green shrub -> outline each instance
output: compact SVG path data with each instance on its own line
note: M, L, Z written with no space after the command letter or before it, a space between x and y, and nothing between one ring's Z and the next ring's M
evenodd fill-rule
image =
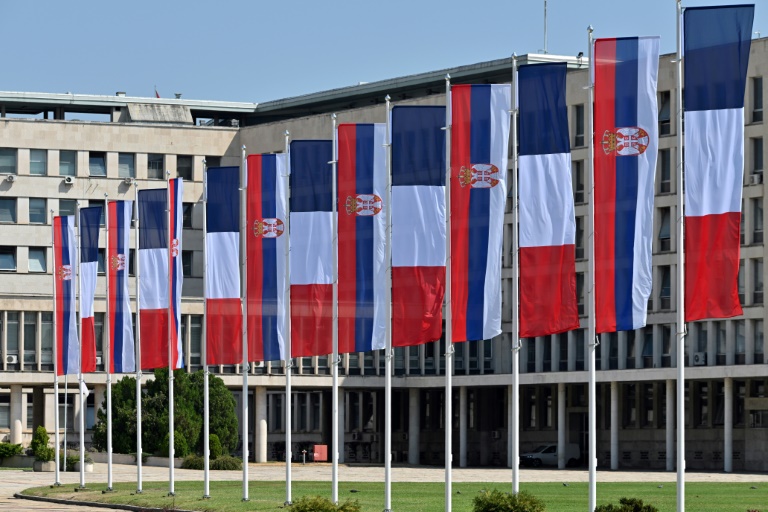
M210 459L213 460L218 458L222 456L223 452L223 448L218 436L215 434L209 434L209 443Z
M39 460L44 460L39 458L38 457L38 452L41 448L46 447L47 449L50 440L49 436L45 427L41 425L37 427L33 436L32 440L30 444L30 448L33 454Z
M204 457L194 454L190 454L183 460L181 465L182 469L200 470L204 470Z
M55 460L55 449L51 447L45 446L40 446L35 452L35 456L36 460L44 462L49 462Z
M305 496L294 502L290 508L291 512L359 512L362 510L358 501L347 500L336 505L328 499L323 497L317 496L311 497Z
M489 491L485 490L473 499L473 512L545 512L545 506L543 502L527 491L523 491L517 494L504 493L496 489Z
M242 463L241 459L227 455L210 461L210 470L242 470Z
M174 456L183 458L190 454L190 450L186 438L178 430L174 430L174 444L175 450ZM167 432L164 438L158 449L157 455L167 457L169 453L169 435Z
M609 504L600 505L595 508L595 512L658 512L657 508L648 504L644 504L642 500L635 498L628 498L622 497L619 501L619 505Z
M80 460L79 450L67 450L65 462L67 471L75 471L75 464L79 462ZM86 463L93 463L93 460L89 453L86 450L84 459Z
M22 445L18 444L4 443L0 443L0 462L2 462L5 458L21 454L23 451Z

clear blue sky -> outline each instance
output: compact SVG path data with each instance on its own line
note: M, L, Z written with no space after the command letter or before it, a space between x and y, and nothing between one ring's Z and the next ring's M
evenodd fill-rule
M367 0L134 0L122 2L99 0L37 0L2 2L3 25L0 36L4 50L0 90L111 95L120 90L131 96L153 96L155 85L163 98L180 91L186 99L259 102L400 76L539 51L544 47L543 0L389 0L378 2ZM594 25L596 37L660 35L662 53L675 51L675 0L641 0L616 3L603 0L548 0L548 51L553 54L574 55L587 49L586 26ZM768 36L768 1L757 0L754 30ZM743 3L724 0L689 0L683 6Z

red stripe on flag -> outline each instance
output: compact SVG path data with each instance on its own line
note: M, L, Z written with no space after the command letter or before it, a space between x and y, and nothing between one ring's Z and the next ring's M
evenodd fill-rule
M96 350L95 327L94 317L83 317L82 322L81 336L82 344L82 354L81 373L91 373L96 371Z
M117 237L119 224L117 219L118 211L116 202L108 202L108 218L107 235L108 243L106 263L109 286L108 308L109 312L109 324L110 328L107 334L109 342L109 359L107 362L110 373L114 373L114 355L115 345L114 334L116 329L122 329L122 326L116 326L115 319L117 307L116 301L118 281L117 280L117 266L111 264L113 257L116 257L118 244Z
M332 353L332 316L333 286L329 284L313 284L309 285L291 285L290 291L291 299L291 357L305 357L317 355L326 355Z
M250 155L247 160L248 172L247 219L246 231L247 271L247 295L248 357L249 361L262 361L264 356L263 343L263 322L262 318L263 306L263 248L262 239L253 236L252 228L256 219L262 219L262 155Z
M206 304L206 352L208 365L227 365L240 364L242 360L242 320L240 299L236 298L226 299L207 299Z
M63 280L58 276L57 272L63 266L62 257L63 247L61 218L57 216L54 220L54 268L53 268L56 291L56 316L55 320L56 326L56 372L59 376L64 375L63 354L64 330L63 332L64 322L64 307Z
M356 125L341 125L338 129L338 204L342 209L338 214L338 337L339 353L355 352L356 287L357 283L356 269L356 216L346 214L343 209L347 197L356 195Z
M442 309L445 290L445 267L392 267L393 284L392 293L393 334L392 346L406 346L417 345L438 340L442 334Z
M614 332L616 328L615 283L616 167L616 153L607 154L599 149L594 152L595 194L595 248L596 312L597 332ZM595 133L600 137L607 130L615 130L616 79L615 81L616 40L599 40L595 45L595 98Z
M740 212L728 212L722 214L697 217L685 217L685 305L686 321L691 321L710 318L729 318L743 314L738 295L738 278L740 255Z
M575 329L579 327L576 291L575 266L575 245L558 246L524 247L520 248L520 323L521 329L520 336L524 338L554 334Z
M141 309L140 314L141 358L141 370L147 370L164 367L168 366L168 309Z
M471 117L471 85L455 86L451 92L452 127L451 134L451 276L452 334L453 341L466 341L469 253L469 216L470 188L461 186L457 178L463 166L470 169Z

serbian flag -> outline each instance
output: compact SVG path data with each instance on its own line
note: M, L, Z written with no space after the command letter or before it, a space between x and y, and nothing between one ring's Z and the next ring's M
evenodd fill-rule
M579 328L579 321L577 307L575 262L575 218L571 176L571 163L567 113L565 97L566 63L523 65L518 70L518 91L520 99L519 183L520 235L520 336L524 338L553 334Z
M206 361L207 365L236 364L242 363L242 315L240 295L240 192L240 167L208 168L205 175L206 219L205 247L207 258L205 273L206 287L205 291L206 309Z
M333 255L332 170L332 140L297 140L290 143L290 265L291 357L300 357L330 354L332 350Z
M286 288L286 259L288 244L288 233L284 231L287 217L287 168L285 155L249 155L247 159L248 183L246 246L247 258L247 285L248 357L250 361L275 361L285 359L285 339L288 328L286 310L287 301Z
M654 181L658 144L657 103L657 82L659 51L659 37L596 39L594 49L594 86L595 90L594 131L596 135L594 154L595 198L594 208L595 216L596 324L598 333L638 329L646 325L647 305L652 288L652 260Z
M181 261L182 207L182 179L173 179L168 182L168 188L144 190L138 192L139 222L139 264L141 359L141 370L170 366L174 369L183 368L183 350L180 328L180 300L183 275ZM171 347L171 365L169 365L169 340ZM170 238L168 207L170 197ZM172 322L169 335L169 316Z
M108 305L110 330L109 334L110 356L109 371L113 373L126 373L135 371L135 351L130 301L129 282L129 263L130 229L133 212L133 201L121 201L108 202L107 237L108 242L107 253L107 277L109 281L109 290Z
M102 206L80 208L80 222L79 226L80 240L80 307L81 311L82 373L89 373L96 371L96 342L94 312L94 303L98 265L98 251L100 227L100 220L102 212Z
M387 205L383 204L388 184L385 147L386 139L386 124L343 124L338 127L338 242L339 246L338 259L339 270L338 293L338 339L339 353L362 352L385 348L385 337L388 319L386 265L385 258L386 212Z
M501 333L501 270L504 210L506 198L506 179L510 125L511 85L457 85L451 89L451 271L452 337L455 341L491 339Z
M57 375L77 374L79 370L79 348L76 309L75 277L76 261L75 216L55 216L53 223L54 245L54 278L56 299L56 338L57 354L56 367Z
M392 109L391 118L392 144L392 284L393 346L411 346L439 340L442 333L442 310L445 288L446 231L445 186L445 138L446 112L443 106L397 106Z
M744 95L754 13L754 5L688 8L684 11L685 141L685 321L709 318L727 318L743 314L738 295L741 205L744 159Z

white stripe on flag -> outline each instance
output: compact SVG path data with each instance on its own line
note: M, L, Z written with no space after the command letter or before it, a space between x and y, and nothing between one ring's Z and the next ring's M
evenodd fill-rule
M394 186L392 190L392 265L396 267L444 267L446 251L445 200L445 188L441 186Z
M321 212L301 212L291 213L290 228L290 277L292 285L321 284L333 284L333 255L332 234L333 212L319 211Z
M169 306L169 297L168 288L169 284L168 269L168 250L164 248L157 249L139 249L140 267L140 309L154 310L161 309L167 309Z
M98 262L88 262L80 264L80 296L81 318L89 318L94 316L94 300L96 284L97 270Z
M521 155L519 159L521 176L519 180L520 234L520 247L562 246L575 244L575 216L570 167L571 159L569 152L559 154Z
M285 359L285 350L289 319L286 313L286 306L289 300L289 288L285 284L286 268L286 261L285 257L288 241L288 231L281 236L277 237L276 242L277 292L277 333L281 360ZM287 201L288 179L287 154L276 155L276 219L287 219Z
M383 202L382 211L374 217L373 251L374 275L373 288L374 310L372 340L372 350L385 349L388 317L388 309L386 287L385 243L386 239L386 209L390 207ZM374 124L374 142L373 193L385 199L388 184L386 164L386 151L384 145L386 141L386 124Z
M241 235L237 232L210 232L206 234L207 268L205 273L206 279L206 294L208 299L228 299L240 298L239 240Z

